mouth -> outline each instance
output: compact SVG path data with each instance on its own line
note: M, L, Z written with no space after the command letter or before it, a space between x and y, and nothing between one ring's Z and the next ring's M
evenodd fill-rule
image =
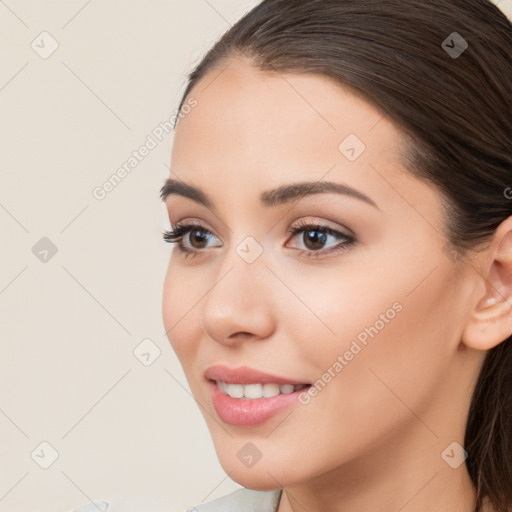
M212 403L220 419L227 424L239 427L258 427L288 408L293 406L299 401L299 394L307 392L311 384L287 384L267 383L236 384L208 379L207 384L209 388Z
M235 368L222 365L215 365L207 368L204 374L210 393L212 404L221 420L228 424L243 427L255 426L265 422L285 409L294 405L299 399L300 394L306 392L312 384L265 372L261 370L245 366Z
M309 388L312 384L295 384L287 383L283 384L273 383L257 383L243 384L233 383L217 380L208 379L211 383L216 385L220 392L234 399L251 400L256 400L266 398L272 398L281 395L287 395Z

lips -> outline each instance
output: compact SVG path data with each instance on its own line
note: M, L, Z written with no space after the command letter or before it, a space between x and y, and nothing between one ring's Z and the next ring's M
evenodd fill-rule
M267 383L300 385L298 384L310 384L310 383L287 378L276 375L263 372L247 366L243 366L235 368L231 368L223 365L214 365L207 368L204 375L208 380L225 382L231 384L252 384L259 383L263 384Z
M299 395L305 391L297 391L287 394L281 394L272 397L251 399L243 398L234 398L220 390L216 382L209 380L207 385L209 389L212 404L220 420L227 424L240 427L255 427L263 424L283 412L288 408L297 404Z

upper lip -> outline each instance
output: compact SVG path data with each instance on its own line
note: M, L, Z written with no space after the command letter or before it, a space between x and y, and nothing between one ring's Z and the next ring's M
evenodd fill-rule
M280 384L291 384L295 385L300 384L308 384L308 383L286 378L260 371L256 369L247 366L243 366L236 368L232 368L222 365L215 365L208 367L204 374L207 379L234 384L273 383Z

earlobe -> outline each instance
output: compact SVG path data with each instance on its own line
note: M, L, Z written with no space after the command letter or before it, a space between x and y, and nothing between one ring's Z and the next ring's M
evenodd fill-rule
M487 350L491 349L511 336L512 332L512 215L500 224L496 232L493 242L485 252L489 255L485 260L488 271L481 274L481 279L485 288L484 294L477 298L463 333L462 342L469 347L479 350Z

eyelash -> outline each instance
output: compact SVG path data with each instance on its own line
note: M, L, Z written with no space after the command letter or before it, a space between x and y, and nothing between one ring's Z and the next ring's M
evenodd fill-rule
M343 252L348 250L353 246L356 241L354 237L345 234L324 225L308 223L302 220L298 225L289 227L286 234L293 239L297 234L309 231L319 231L344 240L346 241L323 251L311 251L300 249L297 250L301 256L305 254L307 258L317 258L335 252ZM197 254L203 250L193 250L184 246L183 241L184 236L195 229L211 235L209 230L198 224L183 224L177 223L173 230L162 232L164 241L170 243L176 243L179 250L184 254L186 258Z

